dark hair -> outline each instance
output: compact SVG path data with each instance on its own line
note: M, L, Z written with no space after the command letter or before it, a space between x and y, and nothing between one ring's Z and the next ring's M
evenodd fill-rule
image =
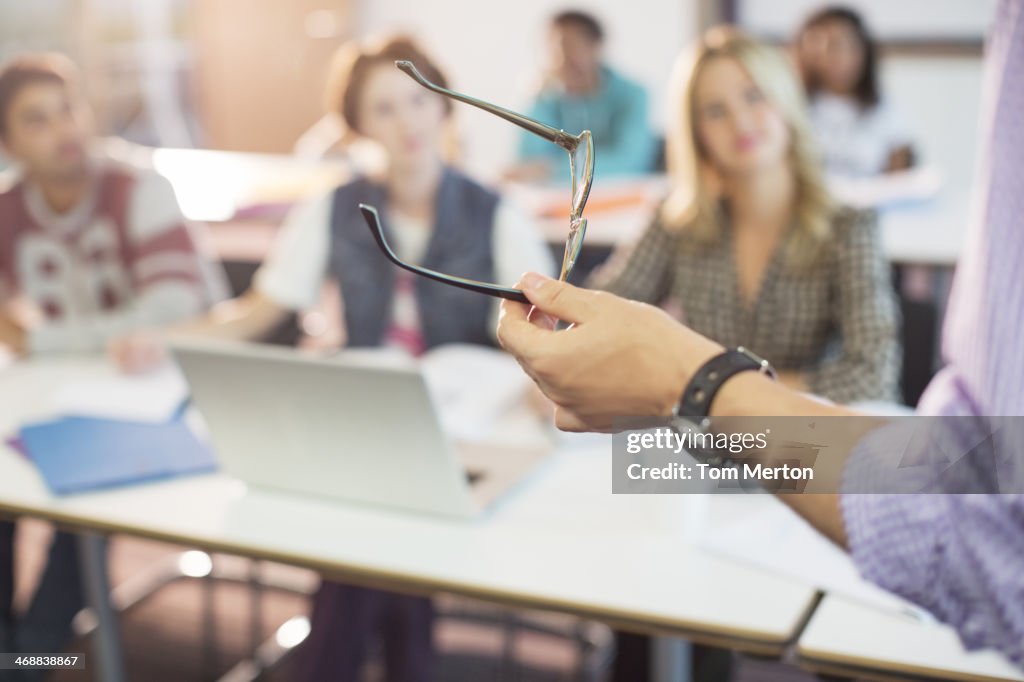
M17 57L0 67L0 138L5 137L8 131L7 120L10 106L21 91L27 86L40 83L49 83L61 86L71 91L77 91L77 72L72 62L66 56L56 53L36 53Z
M844 6L828 6L815 12L806 19L797 36L799 42L809 30L830 22L843 22L853 30L862 47L863 59L861 73L854 86L854 95L863 108L876 105L879 100L879 92L877 74L877 46L862 18L856 11ZM820 84L816 82L816 78L802 69L806 88L809 94L813 94L820 89Z
M406 36L392 36L378 42L368 43L353 42L343 46L335 56L327 88L327 109L338 113L352 131L360 132L358 117L359 106L368 74L375 66L384 65L394 67L394 62L400 60L411 61L426 78L443 87L447 87L447 80L441 70L411 38ZM451 111L451 100L443 98L445 114Z
M604 41L604 30L601 24L596 17L589 13L577 10L565 10L555 15L551 21L551 26L562 28L569 26L576 26L584 31L594 41L599 43Z

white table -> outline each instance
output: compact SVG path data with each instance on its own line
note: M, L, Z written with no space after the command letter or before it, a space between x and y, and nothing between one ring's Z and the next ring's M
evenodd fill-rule
M923 622L907 616L897 615L834 596L826 596L818 606L799 639L797 646L800 664L818 672L874 679L899 676L903 678L966 681L1023 681L1024 675L999 655L990 651L967 653L950 627L933 622Z
M459 523L250 489L224 473L62 498L50 496L31 463L6 447L0 447L0 512L29 515L101 534L122 533L306 567L352 582L415 593L452 592L510 605L572 613L640 631L677 636L766 655L778 655L796 635L813 602L814 590L792 579L772 575L703 553L692 545L690 510L699 507L700 498L683 496L611 496L610 439L583 439L588 443L565 448L539 469L528 483L475 523ZM38 414L52 388L74 377L99 377L108 371L99 364L67 360L17 364L0 372L0 434L9 435L19 423ZM101 594L103 585L93 585L92 595Z
M904 206L893 206L879 211L879 221L883 252L892 263L922 265L933 267L955 267L964 247L970 223L970 192L966 190L955 190L951 188L934 201Z

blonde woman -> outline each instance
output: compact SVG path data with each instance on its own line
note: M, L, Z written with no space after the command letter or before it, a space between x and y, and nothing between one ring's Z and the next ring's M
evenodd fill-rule
M670 123L666 149L673 188L639 242L617 252L590 284L628 298L678 308L687 325L727 346L743 345L773 362L789 385L841 403L896 399L899 362L897 310L887 268L880 253L874 216L833 205L823 183L806 117L801 86L783 54L730 28L709 30L692 53L679 60L672 96L678 108Z

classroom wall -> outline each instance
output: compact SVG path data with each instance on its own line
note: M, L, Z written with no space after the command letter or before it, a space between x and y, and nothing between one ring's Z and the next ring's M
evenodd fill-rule
M941 168L947 180L947 186L954 189L968 187L973 180L978 131L978 122L983 75L981 56L893 56L883 62L882 78L886 93L916 129L921 143L923 161Z
M973 42L987 31L999 0L871 0L844 0L841 4L855 9L864 19L876 38L885 41L905 41L919 43L937 39ZM783 40L789 36L794 26L800 23L809 13L826 4L838 4L822 0L720 0L730 3L733 17L760 34Z
M300 135L323 114L323 86L331 59L339 44L350 37L350 3L346 0L295 0L254 3L250 0L202 0L194 3L195 48L200 60L197 83L206 136L205 144L213 148L240 151L290 153ZM330 24L328 35L319 35L315 29L318 18Z
M608 33L607 50L609 61L647 86L652 94L652 119L661 127L663 119L663 94L676 52L693 39L697 31L697 8L693 2L657 0L584 0L559 3L548 0L518 0L514 2L470 2L466 0L434 0L414 3L407 0L362 0L356 21L361 33L400 30L414 31L440 57L455 89L520 110L528 104L537 75L543 67L546 22L551 14L567 6L592 11L602 20ZM473 140L472 146L465 145L465 165L473 172L492 178L513 160L516 128L486 114L461 105L458 109L461 138Z

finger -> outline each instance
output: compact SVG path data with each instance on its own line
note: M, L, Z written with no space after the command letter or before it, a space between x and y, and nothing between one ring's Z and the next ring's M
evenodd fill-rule
M529 316L530 306L524 304L505 300L501 305L496 335L500 345L518 358L522 358L531 351L536 351L537 347L545 341L545 337L553 332L541 328L530 321Z
M108 356L115 366L122 371L130 371L129 365L130 361L128 350L128 346L123 339L115 339L108 344Z
M527 320L533 307L529 304L502 298L499 309L499 322L506 318Z
M152 371L158 369L168 361L168 356L165 347L161 344L154 341L147 349L145 361L145 371Z
M127 361L126 364L129 372L135 374L141 374L146 372L151 369L154 363L152 355L152 349L144 343L139 342L128 345Z
M597 292L579 288L564 282L535 273L526 273L517 285L524 293L533 305L545 313L570 323L581 323L593 318L597 313L595 299Z
M598 423L585 419L574 412L566 408L558 407L555 412L555 423L557 428L563 431L574 432L606 432L607 428Z
M156 370L166 362L168 358L165 346L157 336L138 335L120 341L118 351L119 364L123 372L134 374L142 374Z
M121 372L127 374L134 374L138 373L137 362L134 354L130 348L125 348L115 359L115 363Z
M529 321L543 329L550 330L555 330L557 326L557 319L535 307L532 307L528 315Z

